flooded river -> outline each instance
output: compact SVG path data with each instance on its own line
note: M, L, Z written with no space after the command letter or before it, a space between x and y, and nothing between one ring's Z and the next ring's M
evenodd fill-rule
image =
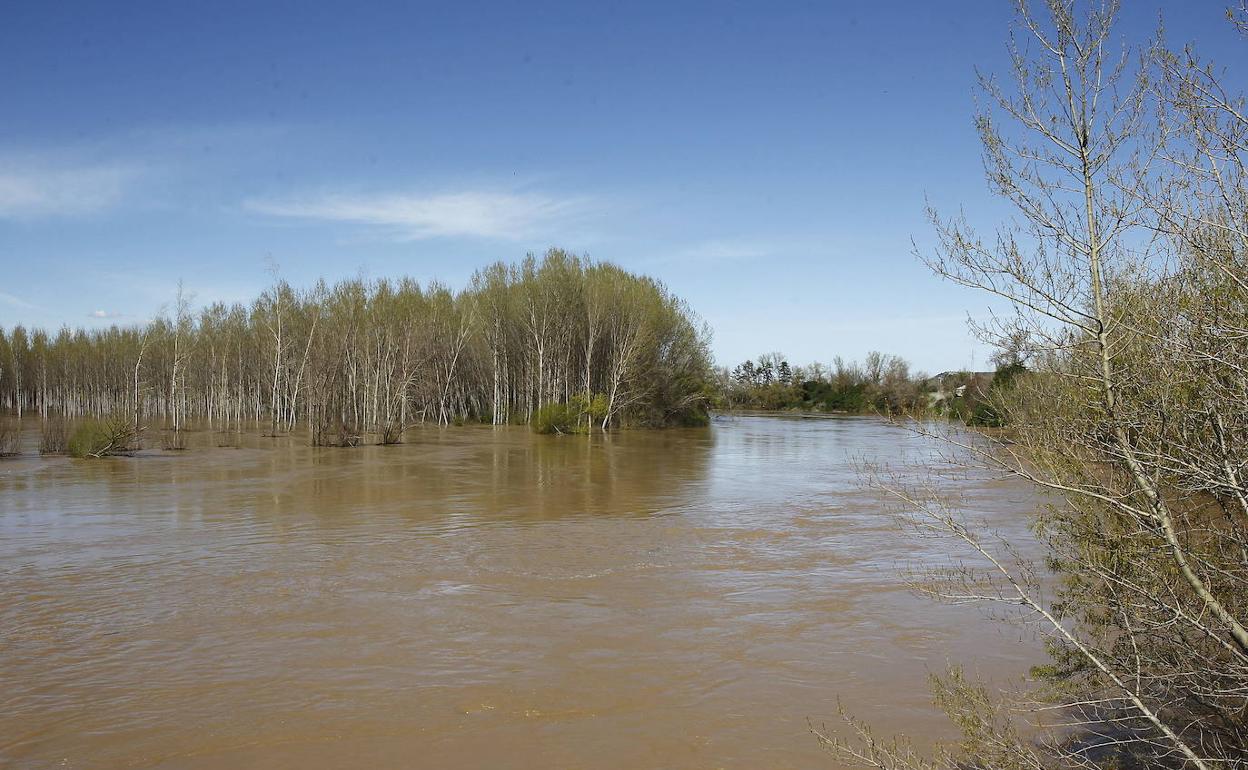
M740 417L698 430L632 431L606 437L536 436L521 428L470 427L412 431L405 446L313 450L303 438L244 438L242 448L217 448L212 433L196 433L189 452L90 461L28 457L0 460L0 766L31 768L838 768L808 733L807 720L834 722L837 699L883 732L906 731L923 746L952 732L931 709L925 675L957 660L990 677L1018 676L1041 657L1036 643L969 610L937 606L908 594L896 573L899 563L941 556L942 543L907 538L856 481L855 460L876 458L917 475L939 468L924 441L880 420ZM1009 483L950 479L972 507L1008 533L1023 534L1031 505L1027 489Z

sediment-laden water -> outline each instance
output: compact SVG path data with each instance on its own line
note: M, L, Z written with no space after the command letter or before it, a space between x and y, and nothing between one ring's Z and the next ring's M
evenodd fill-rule
M807 720L834 721L837 699L882 731L906 730L921 746L953 733L931 708L925 675L957 660L990 677L1018 676L1041 657L1036 643L969 610L934 605L905 591L897 565L946 555L945 543L908 537L857 482L856 461L878 459L914 477L933 473L997 528L1021 537L1034 501L1020 485L948 475L924 441L880 420L741 417L698 430L628 431L609 436L536 436L521 428L470 427L411 431L404 446L313 450L303 438L244 437L242 448L218 448L212 432L194 434L190 451L90 461L30 456L0 461L0 765L37 768L311 768L380 767L479 768L836 768L808 732Z

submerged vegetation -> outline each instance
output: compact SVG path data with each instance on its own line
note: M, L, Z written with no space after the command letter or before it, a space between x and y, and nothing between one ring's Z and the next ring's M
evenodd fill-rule
M537 411L533 421L533 427L536 432L544 434L588 433L592 431L595 424L605 419L609 411L606 397L600 394L591 398L580 395L573 396L567 403L551 402L544 405Z
M20 424L4 417L0 417L0 458L17 454L19 450L20 434Z
M134 450L137 439L133 426L127 418L112 417L104 419L89 418L78 422L65 444L65 449L71 456L79 458L96 458L114 455L126 454Z
M663 426L704 420L710 392L709 333L684 302L655 280L557 250L512 266L500 262L476 273L468 287L458 293L436 282L422 287L412 280L352 280L299 291L280 280L249 305L216 303L194 313L181 293L172 312L144 325L93 331L62 329L55 334L18 327L0 333L0 410L68 419L124 417L136 439L151 418L169 426L165 447L185 447L180 433L186 420L202 420L218 430L260 421L272 435L306 425L316 444L351 446L369 436L381 443L397 443L408 424L530 423L545 410L539 429L607 430L616 425ZM100 424L87 422L75 429L69 443L93 455Z

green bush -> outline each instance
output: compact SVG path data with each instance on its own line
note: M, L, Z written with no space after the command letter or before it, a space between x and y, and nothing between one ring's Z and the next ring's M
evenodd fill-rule
M573 396L572 403L582 410L583 414L596 423L601 422L607 415L609 407L609 401L606 394L599 393L592 396L592 398L583 395Z
M996 428L1003 427L1003 421L1001 416L993 405L987 401L981 401L976 404L972 413L966 421L971 425L985 427L992 427Z
M88 419L78 424L68 439L68 451L71 456L80 458L97 457L120 454L131 451L135 435L133 428L125 419Z
M996 369L991 385L994 388L1004 388L1012 386L1017 379L1028 371L1025 365L1020 362L1011 362L1013 363L1003 364Z
M710 424L710 415L704 406L703 408L690 410L683 413L677 418L675 424L681 427L705 427Z
M571 397L567 403L550 402L541 406L535 414L532 423L534 431L541 434L564 433L588 433L594 424L601 422L607 415L609 402L605 394L578 394Z
M539 434L568 433L583 433L587 431L587 424L582 411L573 405L556 402L551 402L540 407L533 417L533 430Z

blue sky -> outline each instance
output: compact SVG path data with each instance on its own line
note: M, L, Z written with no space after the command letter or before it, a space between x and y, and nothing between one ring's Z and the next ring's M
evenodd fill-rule
M984 364L986 356L966 331L965 318L986 313L986 298L937 281L911 255L911 239L930 244L923 200L990 225L1003 209L986 196L972 122L975 66L1003 73L1011 4L1002 0L900 2L524 3L31 3L6 7L0 33L0 325L90 326L141 321L172 301L180 279L199 302L251 300L268 281L271 261L295 285L352 276L410 276L462 286L477 267L558 246L654 275L683 297L714 327L714 352L722 364L778 349L797 362L859 357L870 348L899 353L927 371ZM1170 39L1197 39L1205 52L1231 65L1247 50L1223 19L1225 2L1163 2ZM1128 0L1123 33L1146 35L1156 24L1158 3Z

